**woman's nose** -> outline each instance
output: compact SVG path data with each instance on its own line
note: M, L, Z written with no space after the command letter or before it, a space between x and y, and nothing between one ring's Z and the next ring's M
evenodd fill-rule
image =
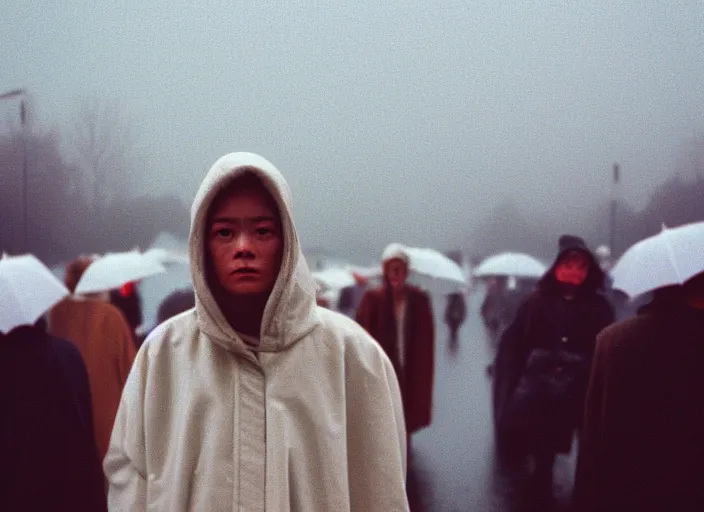
M243 233L238 235L235 239L235 248L236 256L245 253L253 253L253 247L252 238L245 233Z

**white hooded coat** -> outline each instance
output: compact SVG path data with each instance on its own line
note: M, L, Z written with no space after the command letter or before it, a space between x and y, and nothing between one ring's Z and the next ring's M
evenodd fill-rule
M339 512L346 511L383 512L408 510L405 488L406 438L399 388L392 365L377 343L358 325L346 317L316 306L314 283L303 257L293 221L290 191L282 175L264 158L248 153L230 153L216 162L204 180L193 203L189 252L197 307L160 325L141 347L124 390L104 467L109 483L109 509L116 511L260 511ZM244 170L257 174L278 203L284 235L284 252L279 275L264 312L258 349L252 349L243 342L224 317L209 288L205 274L206 219L209 206L223 186Z

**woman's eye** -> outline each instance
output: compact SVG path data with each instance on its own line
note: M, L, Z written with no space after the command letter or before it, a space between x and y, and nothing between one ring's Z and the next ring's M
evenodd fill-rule
M231 234L231 230L226 228L223 228L216 230L215 234L220 237L229 237Z
M271 233L271 230L268 228L258 228L257 230L257 234L263 236L267 235Z

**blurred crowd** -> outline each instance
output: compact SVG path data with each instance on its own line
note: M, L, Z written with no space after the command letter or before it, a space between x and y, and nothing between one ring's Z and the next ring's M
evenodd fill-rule
M288 186L276 167L256 154L237 153L224 156L208 172L194 201L189 253L192 287L174 290L159 306L156 326L145 326L138 277L82 294L79 289L100 258L84 255L66 266L62 286L36 259L5 256L0 264L0 410L2 414L0 437L0 510L232 510L341 510L372 511L407 510L406 474L413 457L413 434L432 426L437 316L448 325L450 354L457 355L460 329L468 314L468 285L458 264L393 242L382 252L378 272L337 271L342 284L334 294L325 294L304 261L293 219ZM668 231L633 247L615 265L608 247L591 250L581 236L560 236L552 263L536 272L477 272L475 288L486 290L480 311L496 355L489 368L497 458L506 464L529 460L537 510L550 510L556 459L579 447L573 506L582 511L704 511L704 301L704 222ZM443 314L435 316L432 291L412 283L415 273L450 286L441 293Z

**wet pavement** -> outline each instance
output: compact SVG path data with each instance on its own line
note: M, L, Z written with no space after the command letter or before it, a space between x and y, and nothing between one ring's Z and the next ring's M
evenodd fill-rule
M482 298L481 293L476 293L469 298L467 319L459 332L459 349L454 357L449 350L449 330L441 319L445 302L444 297L433 297L436 314L436 360L433 420L431 427L414 435L412 457L409 476L409 494L413 511L432 512L484 511L491 512L520 512L532 510L568 510L574 470L574 454L558 458L555 468L554 487L555 502L548 507L534 499L527 463L519 467L505 468L494 459L493 428L491 416L491 382L486 369L493 356L493 347L483 325L478 311Z

